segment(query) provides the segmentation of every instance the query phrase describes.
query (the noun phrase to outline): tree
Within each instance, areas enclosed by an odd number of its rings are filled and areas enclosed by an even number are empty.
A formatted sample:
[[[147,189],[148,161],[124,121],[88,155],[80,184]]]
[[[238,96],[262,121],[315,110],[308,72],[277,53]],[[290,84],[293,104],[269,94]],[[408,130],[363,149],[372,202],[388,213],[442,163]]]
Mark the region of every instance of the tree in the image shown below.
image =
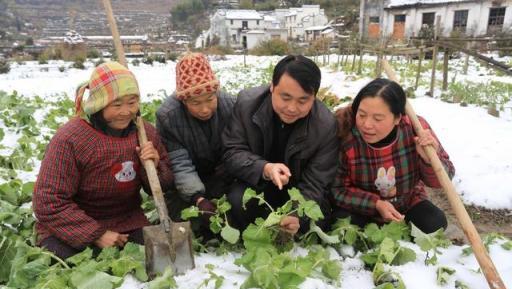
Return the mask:
[[[205,9],[204,3],[200,0],[180,0],[171,10],[171,14],[173,23],[178,24],[182,24],[186,22],[189,16],[202,13]]]
[[[9,72],[10,70],[10,66],[9,62],[5,59],[0,59],[0,74],[4,74]]]
[[[258,55],[284,55],[288,54],[289,50],[288,43],[280,39],[271,39],[269,40],[260,42],[256,47],[251,50],[251,54]]]
[[[268,0],[265,1],[254,1],[254,8],[257,10],[273,10],[280,7],[278,1]]]
[[[181,0],[170,10],[171,16],[171,21],[176,29],[181,29],[185,30],[192,31],[196,34],[202,29],[207,28],[208,18],[205,14],[207,6],[204,5],[203,0]]]
[[[240,9],[253,9],[254,7],[253,5],[253,1],[251,0],[241,0],[239,6]]]

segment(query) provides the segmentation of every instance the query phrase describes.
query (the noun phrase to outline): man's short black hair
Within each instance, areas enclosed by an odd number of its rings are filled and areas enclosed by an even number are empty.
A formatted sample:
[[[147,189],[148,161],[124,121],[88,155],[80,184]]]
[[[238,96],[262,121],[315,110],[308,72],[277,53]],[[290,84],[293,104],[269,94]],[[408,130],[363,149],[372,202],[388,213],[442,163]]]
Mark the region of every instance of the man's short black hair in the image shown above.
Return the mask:
[[[318,66],[310,59],[301,55],[288,55],[279,61],[275,67],[273,73],[272,82],[273,86],[277,86],[283,74],[287,74],[299,83],[299,84],[304,91],[311,94],[316,95],[319,89],[321,80],[321,72]]]

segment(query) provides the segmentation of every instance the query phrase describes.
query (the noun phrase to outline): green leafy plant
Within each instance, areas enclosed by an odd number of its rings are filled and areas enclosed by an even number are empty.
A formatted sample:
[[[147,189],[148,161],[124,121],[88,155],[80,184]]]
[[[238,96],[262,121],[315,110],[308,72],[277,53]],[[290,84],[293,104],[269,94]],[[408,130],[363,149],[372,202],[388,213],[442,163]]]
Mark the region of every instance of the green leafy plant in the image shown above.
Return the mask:
[[[205,287],[207,287],[210,282],[213,281],[214,283],[214,287],[215,289],[219,289],[222,286],[225,279],[224,277],[217,274],[213,271],[215,267],[213,264],[206,264],[205,266],[208,272],[209,276],[209,278],[205,279],[199,286],[198,288]]]
[[[251,273],[248,279],[242,284],[241,288],[267,288],[271,289],[284,288],[297,288],[309,275],[320,275],[334,282],[339,282],[339,278],[341,271],[341,267],[340,263],[334,260],[330,260],[328,252],[324,248],[316,246],[311,248],[307,256],[301,257],[293,257],[287,252],[279,253],[275,248],[267,247],[254,247],[250,249],[240,258],[235,261],[235,264],[243,266]]]
[[[445,266],[441,266],[436,270],[437,280],[437,284],[441,286],[443,286],[447,284],[452,274],[453,275],[456,271],[456,270]]]
[[[438,254],[442,254],[439,248],[447,248],[452,243],[445,237],[443,229],[439,229],[439,230],[433,233],[429,234],[424,233],[420,230],[413,224],[411,224],[411,234],[414,238],[414,242],[419,246],[421,250],[427,252],[425,263],[427,265],[433,265],[437,264],[438,260]],[[432,252],[432,256],[429,256],[430,252]]]
[[[289,252],[293,247],[292,237],[279,229],[280,222],[285,216],[295,215],[301,218],[307,217],[314,223],[324,217],[317,203],[304,198],[297,189],[293,188],[287,191],[291,198],[282,206],[276,209],[266,202],[262,193],[260,195],[251,189],[246,189],[242,201],[244,207],[252,199],[257,200],[259,205],[266,206],[270,212],[266,219],[257,218],[254,224],[249,225],[242,235],[246,251],[241,258],[236,260],[235,264],[243,266],[250,272],[249,278],[242,284],[241,288],[295,288],[303,282],[310,274],[316,274],[334,282],[339,282],[339,277],[341,270],[340,264],[336,261],[329,259],[329,253],[321,247],[312,247],[307,257],[292,257]]]
[[[469,286],[466,285],[466,284],[459,280],[456,280],[455,283],[455,288],[458,289],[470,289]]]
[[[487,251],[489,251],[491,245],[495,244],[499,241],[504,241],[501,245],[502,248],[508,250],[512,250],[512,243],[509,239],[502,235],[498,233],[488,233],[490,234],[485,234],[482,239],[482,243],[483,243]],[[472,247],[468,246],[462,250],[462,255],[464,256],[468,256],[472,254],[473,252]]]
[[[0,280],[8,280],[7,286],[15,288],[113,288],[119,287],[125,275],[131,272],[139,281],[147,281],[147,276],[144,265],[144,251],[142,246],[131,243],[127,243],[122,251],[114,247],[103,249],[95,259],[91,248],[89,248],[78,254],[65,260],[59,258],[44,249],[29,246],[22,240],[17,240],[14,246],[12,239],[2,237],[0,243],[0,249],[6,265],[0,271]]]

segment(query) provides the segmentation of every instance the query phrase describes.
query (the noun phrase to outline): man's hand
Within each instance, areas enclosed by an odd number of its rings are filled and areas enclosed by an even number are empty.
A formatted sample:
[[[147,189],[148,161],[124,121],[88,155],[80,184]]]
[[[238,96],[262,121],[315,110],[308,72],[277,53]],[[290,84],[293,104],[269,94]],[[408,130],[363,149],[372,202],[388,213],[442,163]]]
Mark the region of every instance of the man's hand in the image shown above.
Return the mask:
[[[280,191],[286,185],[287,185],[291,176],[291,172],[287,166],[281,163],[266,163],[263,169],[263,174],[264,178],[265,178],[272,181],[279,189]]]
[[[93,242],[95,243],[93,244],[100,248],[104,248],[111,247],[115,246],[122,247],[125,245],[128,240],[128,234],[122,234],[108,230],[100,237],[100,238]]]
[[[292,235],[295,235],[298,231],[300,227],[299,218],[298,218],[294,216],[286,216],[281,220],[280,225],[281,230],[282,230]]]
[[[404,216],[398,212],[395,208],[390,202],[381,200],[378,200],[376,204],[376,208],[379,213],[383,219],[383,220],[387,222],[392,221],[396,221],[398,222],[403,220]]]

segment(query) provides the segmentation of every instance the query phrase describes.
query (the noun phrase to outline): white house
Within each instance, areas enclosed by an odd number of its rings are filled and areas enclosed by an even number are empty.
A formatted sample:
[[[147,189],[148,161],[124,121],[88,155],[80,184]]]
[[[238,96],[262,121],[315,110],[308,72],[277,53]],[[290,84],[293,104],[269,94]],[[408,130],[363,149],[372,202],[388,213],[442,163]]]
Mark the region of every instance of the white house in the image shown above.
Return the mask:
[[[328,22],[323,9],[318,5],[303,5],[302,7],[285,9],[278,9],[271,11],[259,12],[255,10],[220,9],[216,11],[214,15],[210,17],[210,28],[206,33],[202,34],[196,42],[196,46],[201,45],[205,45],[214,39],[219,39],[219,45],[228,46],[239,49],[244,48],[250,49],[256,46],[259,42],[271,39],[279,39],[286,41],[291,38],[302,40],[306,40],[306,27],[325,26]]]
[[[511,30],[512,22],[512,0],[383,0],[362,0],[360,9],[360,31],[363,31],[363,35],[373,39],[381,36],[401,39],[412,36],[417,36],[421,28],[426,26],[434,27],[436,16],[440,16],[440,32],[442,36],[449,36],[453,31],[457,31],[468,36],[494,35],[498,32]]]
[[[285,26],[288,30],[288,37],[293,39],[304,40],[305,38],[305,29],[310,27],[319,26],[325,26],[328,22],[327,16],[325,15],[324,10],[320,8],[320,5],[304,5],[301,7],[294,7],[287,9],[289,11],[285,18]]]
[[[214,37],[218,37],[220,41],[219,45],[230,46],[236,48],[249,48],[247,45],[247,37],[246,33],[251,30],[264,30],[264,19],[262,15],[255,10],[244,10],[218,9],[210,19],[210,25],[209,36],[211,40]]]

